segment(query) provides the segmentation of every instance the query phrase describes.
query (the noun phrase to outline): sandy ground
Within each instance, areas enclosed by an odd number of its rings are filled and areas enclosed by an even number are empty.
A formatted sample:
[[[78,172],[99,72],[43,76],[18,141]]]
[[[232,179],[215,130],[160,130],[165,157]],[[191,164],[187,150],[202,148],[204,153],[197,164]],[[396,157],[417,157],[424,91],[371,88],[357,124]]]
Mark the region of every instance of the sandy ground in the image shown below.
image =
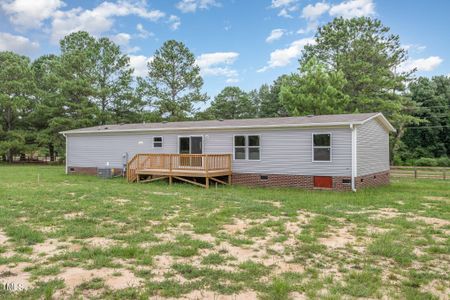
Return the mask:
[[[223,225],[220,232],[239,238],[245,238],[245,232],[255,226],[261,225],[268,221],[284,220],[283,241],[273,242],[280,234],[268,228],[265,236],[252,238],[253,244],[242,246],[236,246],[224,241],[220,241],[214,236],[210,234],[198,234],[193,232],[191,223],[182,222],[168,228],[165,232],[155,235],[162,241],[175,241],[175,237],[180,234],[188,234],[194,239],[210,243],[214,246],[209,249],[200,249],[199,254],[191,257],[175,257],[168,255],[158,255],[153,258],[153,263],[152,267],[140,266],[136,269],[147,268],[152,272],[151,281],[164,281],[168,273],[173,272],[172,265],[176,263],[187,263],[197,267],[202,267],[202,259],[209,254],[218,253],[229,258],[224,264],[210,267],[232,272],[239,270],[239,264],[248,261],[260,263],[271,268],[270,278],[286,272],[303,273],[308,265],[292,261],[294,258],[292,249],[299,243],[297,238],[304,228],[317,215],[304,211],[298,211],[296,217],[269,217],[261,219],[241,219],[235,218],[228,224]],[[34,287],[35,279],[25,269],[37,264],[48,264],[48,258],[66,252],[79,251],[83,246],[95,248],[107,248],[118,244],[120,242],[104,237],[94,237],[80,241],[48,239],[41,243],[34,245],[30,256],[31,262],[24,262],[6,265],[0,265],[0,282],[14,282],[24,288],[30,288]],[[74,291],[79,285],[96,278],[102,279],[108,289],[118,290],[130,287],[140,287],[144,285],[144,279],[138,277],[129,266],[133,265],[126,261],[120,268],[105,268],[90,270],[79,267],[61,267],[59,274],[38,277],[42,281],[62,279],[66,286],[61,290],[57,290],[56,298],[70,298]],[[327,231],[325,235],[319,238],[318,242],[336,253],[345,253],[346,248],[352,248],[358,251],[364,251],[366,241],[359,240],[356,236],[356,227],[342,219],[338,219],[340,227],[334,227]],[[235,295],[220,295],[211,291],[197,290],[184,295],[181,299],[255,299],[259,296],[253,291],[244,291]],[[393,218],[403,215],[397,209],[388,208],[376,210],[364,210],[356,213],[370,213],[372,218]],[[437,228],[449,226],[450,222],[441,219],[421,216],[407,216],[408,220],[419,221]],[[449,294],[449,288],[441,286],[439,282],[433,281],[423,289],[432,293],[441,299]],[[3,231],[0,231],[0,246],[5,246],[9,250],[0,255],[7,257],[14,255],[14,246]],[[322,270],[325,276],[332,274],[339,278],[338,265],[328,265]],[[384,233],[386,229],[371,226],[367,228],[369,236]],[[71,219],[83,217],[83,212],[64,214],[64,219]],[[178,217],[179,211],[175,210],[172,214],[166,216],[166,221]],[[293,299],[305,299],[305,295],[298,293],[291,293]],[[174,278],[182,283],[188,281],[177,273]],[[129,200],[116,198],[112,200],[122,205]],[[149,226],[161,225],[161,221],[148,221]],[[140,247],[148,247],[156,242],[142,243]],[[279,204],[275,201],[269,201],[275,208]],[[421,249],[414,249],[417,255],[421,254]],[[165,192],[157,195],[166,195]]]

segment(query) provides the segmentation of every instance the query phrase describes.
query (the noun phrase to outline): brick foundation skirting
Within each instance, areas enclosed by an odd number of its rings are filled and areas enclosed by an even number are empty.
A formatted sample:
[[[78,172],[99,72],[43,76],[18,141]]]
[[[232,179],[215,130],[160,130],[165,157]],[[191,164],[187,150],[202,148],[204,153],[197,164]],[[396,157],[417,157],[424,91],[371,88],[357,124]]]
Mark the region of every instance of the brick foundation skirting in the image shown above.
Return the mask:
[[[232,183],[240,185],[266,187],[291,187],[309,189],[314,189],[314,176],[300,175],[267,174],[239,173],[233,173],[232,179]],[[386,185],[390,183],[389,171],[385,171],[372,174],[361,176],[355,178],[356,189]],[[351,176],[333,176],[332,179],[333,190],[346,191],[351,191]],[[68,174],[80,174],[97,175],[97,167],[72,167],[68,166]],[[114,175],[121,175],[122,170],[118,168],[114,168]]]
[[[232,183],[237,184],[250,186],[271,187],[293,187],[311,189],[313,188],[313,176],[293,175],[271,174],[263,174],[241,173],[233,173],[232,178]]]
[[[68,170],[68,174],[80,174],[93,175],[97,175],[97,168],[95,167],[70,167],[69,165]]]
[[[314,176],[298,175],[268,174],[235,173],[233,173],[232,180],[233,184],[264,187],[292,187],[308,189],[314,189]],[[371,187],[389,184],[389,171],[386,171],[358,177],[355,178],[356,188],[359,189],[367,187]],[[351,191],[351,176],[333,176],[332,179],[333,190],[347,191]]]
[[[388,169],[387,171],[375,173],[367,175],[356,177],[355,184],[356,182],[356,189],[366,188],[367,187],[374,187],[378,186],[387,185],[390,183],[390,172]]]
[[[80,174],[93,175],[97,175],[98,169],[97,167],[70,167],[69,165],[68,169],[68,173],[71,174]],[[114,172],[113,176],[123,175],[122,174],[122,169],[118,168],[114,168]]]

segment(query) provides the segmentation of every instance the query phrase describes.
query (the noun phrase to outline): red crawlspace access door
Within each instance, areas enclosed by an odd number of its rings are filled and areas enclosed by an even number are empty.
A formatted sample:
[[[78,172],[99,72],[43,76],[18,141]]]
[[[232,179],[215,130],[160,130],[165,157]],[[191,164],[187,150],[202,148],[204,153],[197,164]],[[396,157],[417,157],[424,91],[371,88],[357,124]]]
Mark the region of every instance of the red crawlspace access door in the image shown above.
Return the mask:
[[[314,176],[314,187],[317,188],[332,188],[332,177],[328,176]]]

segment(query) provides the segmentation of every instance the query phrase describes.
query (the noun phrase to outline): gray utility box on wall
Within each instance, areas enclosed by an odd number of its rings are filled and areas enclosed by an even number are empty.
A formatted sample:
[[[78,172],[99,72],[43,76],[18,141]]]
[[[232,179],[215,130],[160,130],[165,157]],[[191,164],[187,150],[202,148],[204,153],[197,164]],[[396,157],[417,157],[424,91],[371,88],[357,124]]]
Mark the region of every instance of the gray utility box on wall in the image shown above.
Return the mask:
[[[108,179],[113,177],[113,174],[114,172],[112,168],[98,168],[97,171],[97,176],[101,178]]]

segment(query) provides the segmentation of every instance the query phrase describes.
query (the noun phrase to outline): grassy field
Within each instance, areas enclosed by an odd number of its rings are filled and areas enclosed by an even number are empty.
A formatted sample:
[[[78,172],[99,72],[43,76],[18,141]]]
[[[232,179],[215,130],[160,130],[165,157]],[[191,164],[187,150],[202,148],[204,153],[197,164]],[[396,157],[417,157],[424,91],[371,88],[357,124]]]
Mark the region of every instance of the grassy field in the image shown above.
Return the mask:
[[[122,179],[104,180],[88,176],[66,176],[62,167],[0,166],[0,298],[97,298],[134,299],[138,298],[235,299],[296,299],[311,298],[330,299],[355,298],[448,299],[450,288],[450,182],[434,180],[393,180],[391,186],[354,193],[234,187],[220,187],[207,190],[189,185],[179,184],[170,187],[163,183],[128,184]]]

